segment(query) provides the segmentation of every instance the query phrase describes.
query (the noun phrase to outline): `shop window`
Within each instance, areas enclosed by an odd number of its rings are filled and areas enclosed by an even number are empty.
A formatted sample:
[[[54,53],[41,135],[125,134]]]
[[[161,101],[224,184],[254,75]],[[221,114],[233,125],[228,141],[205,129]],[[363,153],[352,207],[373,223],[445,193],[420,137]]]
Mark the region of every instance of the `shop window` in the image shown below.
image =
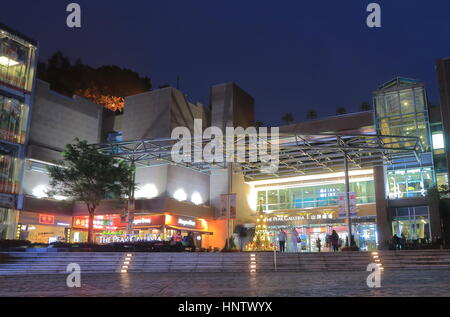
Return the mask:
[[[0,193],[17,194],[19,193],[20,176],[20,172],[23,161],[18,158],[14,157],[11,152],[0,148]]]

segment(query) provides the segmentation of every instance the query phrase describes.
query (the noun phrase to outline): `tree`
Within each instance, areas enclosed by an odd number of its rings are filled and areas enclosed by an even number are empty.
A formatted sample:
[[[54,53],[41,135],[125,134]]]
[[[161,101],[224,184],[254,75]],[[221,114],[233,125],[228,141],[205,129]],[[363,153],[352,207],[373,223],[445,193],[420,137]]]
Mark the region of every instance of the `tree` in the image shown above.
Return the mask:
[[[114,111],[122,111],[124,104],[124,98],[133,95],[149,91],[152,87],[150,78],[146,77],[140,77],[139,74],[128,69],[124,69],[114,65],[94,68],[85,64],[78,58],[73,65],[69,58],[63,55],[63,53],[58,51],[51,56],[46,63],[40,62],[38,65],[37,77],[50,83],[52,89],[67,96],[71,97],[75,94],[83,97]]]
[[[287,124],[292,124],[294,121],[294,117],[292,113],[291,112],[284,114],[281,118],[283,122]]]
[[[318,116],[316,111],[314,110],[309,110],[307,113],[307,119],[313,120],[311,119],[316,119],[317,117]]]
[[[347,113],[346,109],[343,107],[338,107],[336,111],[337,116],[338,115],[342,115]]]
[[[371,106],[368,102],[365,102],[361,103],[360,107],[360,111],[367,111],[371,110]]]
[[[257,128],[264,127],[264,123],[260,121],[256,121],[255,126]]]
[[[93,145],[88,145],[86,141],[81,141],[76,139],[74,144],[67,145],[63,155],[64,160],[58,161],[56,165],[48,168],[50,176],[50,185],[52,188],[49,192],[49,196],[59,195],[71,198],[85,203],[89,213],[88,243],[93,243],[93,223],[96,209],[102,200],[109,196],[118,199],[122,199],[130,193],[135,187],[132,175],[134,170],[124,161],[115,159],[112,155],[100,153]]]

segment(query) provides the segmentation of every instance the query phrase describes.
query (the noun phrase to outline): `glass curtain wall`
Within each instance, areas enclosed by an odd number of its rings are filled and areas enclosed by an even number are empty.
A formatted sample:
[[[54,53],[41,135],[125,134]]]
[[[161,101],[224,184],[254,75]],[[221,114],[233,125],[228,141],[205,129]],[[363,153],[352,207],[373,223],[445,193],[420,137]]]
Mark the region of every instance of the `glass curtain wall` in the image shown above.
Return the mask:
[[[0,81],[15,88],[25,91],[30,92],[32,88],[32,81],[35,71],[34,67],[35,63],[36,47],[14,35],[13,35],[6,31],[0,29]]]
[[[431,236],[430,223],[429,210],[427,206],[422,206],[420,207],[416,207],[396,208],[394,212],[392,225],[394,234],[407,240],[412,240],[412,241],[421,239],[429,241]]]
[[[20,144],[24,144],[25,140],[28,119],[29,107],[25,104],[18,100],[13,98],[9,98],[0,94],[0,139],[11,142]]]
[[[413,80],[398,78],[382,86],[375,94],[374,100],[375,104],[375,120],[379,134],[394,136],[405,136],[418,137],[423,147],[424,153],[419,155],[419,162],[413,158],[407,158],[392,165],[387,167],[387,173],[388,185],[387,187],[388,195],[391,199],[398,198],[424,196],[429,188],[433,187],[435,183],[435,179],[431,145],[431,139],[429,118],[426,94],[424,87],[420,82]],[[404,145],[394,145],[397,140],[395,137],[385,137],[382,141],[387,144],[391,143],[393,147],[398,147]],[[414,145],[412,141],[409,145]]]
[[[0,193],[13,194],[19,194],[20,188],[20,179],[23,161],[19,158],[16,157],[16,152],[9,147],[5,145],[0,145]]]
[[[257,195],[258,203],[258,210],[270,211],[295,209],[304,208],[310,208],[334,206],[338,205],[339,194],[345,192],[345,185],[342,183],[335,184],[301,187],[259,190]],[[357,193],[357,204],[371,203],[375,203],[375,194],[373,181],[350,182],[350,190]]]

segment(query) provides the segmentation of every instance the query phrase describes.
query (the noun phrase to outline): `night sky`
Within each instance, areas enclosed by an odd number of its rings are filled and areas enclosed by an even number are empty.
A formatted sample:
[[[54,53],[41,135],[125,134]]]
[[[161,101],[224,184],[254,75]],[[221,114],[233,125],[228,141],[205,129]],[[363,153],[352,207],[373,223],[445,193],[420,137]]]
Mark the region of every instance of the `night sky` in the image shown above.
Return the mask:
[[[131,69],[151,78],[155,87],[166,84],[176,85],[177,75],[181,78],[181,88],[192,101],[207,103],[209,86],[223,82],[234,81],[255,98],[257,119],[267,125],[279,123],[282,115],[287,112],[293,112],[296,121],[304,120],[309,109],[315,109],[321,117],[335,114],[337,107],[344,107],[350,112],[358,111],[361,101],[371,101],[371,93],[379,85],[397,76],[421,79],[426,83],[430,101],[435,104],[439,101],[434,64],[435,59],[450,56],[450,0],[391,0],[387,1],[337,0],[292,1],[238,0],[215,1],[207,0],[130,0],[126,1],[86,0],[72,1],[56,0],[4,0],[1,5],[0,22],[40,41],[41,60],[46,60],[55,50],[61,50],[73,60],[78,57],[85,63],[95,66],[114,64]],[[82,29],[67,29],[65,7],[71,2],[78,2],[82,8]],[[382,5],[382,29],[371,29],[366,26],[366,7],[372,1]]]

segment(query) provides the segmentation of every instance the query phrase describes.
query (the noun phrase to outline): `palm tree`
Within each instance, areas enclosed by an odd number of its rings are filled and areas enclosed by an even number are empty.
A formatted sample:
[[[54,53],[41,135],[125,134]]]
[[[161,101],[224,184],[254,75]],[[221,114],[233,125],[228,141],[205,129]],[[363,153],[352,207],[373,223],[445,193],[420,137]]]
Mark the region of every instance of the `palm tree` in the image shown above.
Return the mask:
[[[362,102],[360,105],[360,111],[367,111],[371,110],[371,105],[367,102]]]
[[[281,119],[284,123],[288,124],[292,124],[294,121],[294,117],[292,113],[290,111],[289,113],[285,113],[282,117]]]
[[[308,119],[312,120],[317,118],[317,116],[318,116],[316,111],[314,110],[309,110],[307,113],[307,119]]]
[[[338,115],[342,115],[347,113],[346,109],[343,107],[338,107],[336,111],[337,116]]]

